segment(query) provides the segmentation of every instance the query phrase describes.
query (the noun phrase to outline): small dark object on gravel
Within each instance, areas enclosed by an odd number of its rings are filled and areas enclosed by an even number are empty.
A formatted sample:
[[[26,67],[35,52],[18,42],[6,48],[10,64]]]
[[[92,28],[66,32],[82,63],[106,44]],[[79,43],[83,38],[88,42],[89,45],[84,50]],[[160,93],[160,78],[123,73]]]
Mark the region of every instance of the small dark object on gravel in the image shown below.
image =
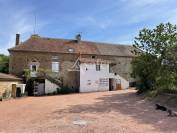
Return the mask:
[[[167,108],[161,105],[157,104],[156,105],[156,110],[167,111]]]
[[[173,111],[170,109],[169,109],[166,107],[159,104],[156,104],[156,110],[167,111],[168,112],[168,116],[173,117],[177,117],[177,112]]]

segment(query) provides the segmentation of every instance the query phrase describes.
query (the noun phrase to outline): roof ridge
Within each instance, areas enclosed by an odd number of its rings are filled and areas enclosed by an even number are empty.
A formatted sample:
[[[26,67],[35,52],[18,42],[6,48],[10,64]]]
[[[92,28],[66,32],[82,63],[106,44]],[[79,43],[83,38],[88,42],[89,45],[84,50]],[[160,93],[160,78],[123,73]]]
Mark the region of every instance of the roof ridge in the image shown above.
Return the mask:
[[[40,39],[53,40],[59,40],[72,41],[71,39],[58,38],[46,37],[39,37]]]
[[[92,43],[102,45],[114,45],[118,46],[116,45],[123,46],[133,46],[130,44],[125,44],[111,43],[105,42],[101,42],[97,41],[99,42],[94,41],[84,40],[79,41],[81,42],[85,43],[83,42],[88,43]],[[59,38],[45,37],[38,37],[41,39],[54,40],[58,40],[69,41],[73,41],[76,39],[71,39]]]

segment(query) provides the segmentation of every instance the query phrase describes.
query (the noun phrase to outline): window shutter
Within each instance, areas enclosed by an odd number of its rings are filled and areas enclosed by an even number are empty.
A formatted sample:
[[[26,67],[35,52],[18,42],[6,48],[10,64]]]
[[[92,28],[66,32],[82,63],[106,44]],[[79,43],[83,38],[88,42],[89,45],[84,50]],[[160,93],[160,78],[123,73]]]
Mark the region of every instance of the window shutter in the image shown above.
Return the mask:
[[[100,71],[100,64],[96,64],[96,71]]]
[[[59,62],[52,62],[52,72],[59,72]]]

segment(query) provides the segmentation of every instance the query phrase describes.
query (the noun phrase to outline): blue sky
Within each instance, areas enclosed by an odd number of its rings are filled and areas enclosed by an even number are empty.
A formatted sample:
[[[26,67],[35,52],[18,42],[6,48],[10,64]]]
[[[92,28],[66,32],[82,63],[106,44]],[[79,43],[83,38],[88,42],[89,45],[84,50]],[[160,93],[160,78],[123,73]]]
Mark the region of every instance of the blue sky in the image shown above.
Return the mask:
[[[132,44],[135,36],[138,34],[138,31],[145,27],[152,28],[162,22],[164,23],[169,22],[177,24],[177,0],[0,0],[0,53],[8,54],[7,49],[15,45],[15,34],[20,32],[21,36],[21,42],[28,38],[34,33],[35,17],[36,15],[36,33],[43,37],[66,38],[73,39],[77,33],[82,32],[82,39],[85,40],[114,43],[123,44]]]

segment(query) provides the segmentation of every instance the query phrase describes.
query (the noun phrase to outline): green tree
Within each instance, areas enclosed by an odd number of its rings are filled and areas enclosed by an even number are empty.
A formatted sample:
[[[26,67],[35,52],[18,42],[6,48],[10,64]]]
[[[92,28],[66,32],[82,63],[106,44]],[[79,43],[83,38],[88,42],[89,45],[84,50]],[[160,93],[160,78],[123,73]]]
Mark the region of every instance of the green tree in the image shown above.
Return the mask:
[[[141,92],[147,91],[150,90],[156,90],[160,91],[165,89],[176,88],[176,81],[177,53],[176,55],[177,49],[177,29],[176,25],[173,25],[169,23],[165,23],[167,24],[161,24],[156,27],[153,29],[144,29],[139,32],[139,36],[135,38],[135,43],[134,45],[135,49],[134,53],[138,56],[133,60],[132,64],[133,66],[133,73],[134,77],[138,77],[139,81],[137,85],[137,89]]]
[[[5,55],[1,54],[0,55],[0,72],[4,73],[8,73],[9,71],[9,57]]]

